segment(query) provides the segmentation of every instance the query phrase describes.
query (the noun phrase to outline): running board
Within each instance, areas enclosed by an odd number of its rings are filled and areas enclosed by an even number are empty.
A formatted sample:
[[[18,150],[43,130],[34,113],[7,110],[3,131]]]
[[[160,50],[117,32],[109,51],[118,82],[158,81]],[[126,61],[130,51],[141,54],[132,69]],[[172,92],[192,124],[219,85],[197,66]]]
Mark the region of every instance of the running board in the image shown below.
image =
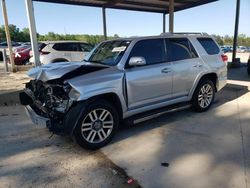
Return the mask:
[[[127,121],[128,121],[133,124],[136,124],[153,119],[167,113],[175,112],[183,110],[191,107],[191,104],[189,103],[178,103],[180,104],[171,105],[167,107],[165,107],[148,112],[139,114],[127,119]]]

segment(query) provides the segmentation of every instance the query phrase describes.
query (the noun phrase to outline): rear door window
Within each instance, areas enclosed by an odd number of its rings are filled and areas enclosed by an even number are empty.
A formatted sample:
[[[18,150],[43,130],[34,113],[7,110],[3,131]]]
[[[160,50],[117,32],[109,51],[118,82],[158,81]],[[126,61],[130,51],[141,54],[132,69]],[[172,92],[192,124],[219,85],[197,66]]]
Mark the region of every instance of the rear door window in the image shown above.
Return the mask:
[[[166,61],[166,56],[165,51],[164,40],[162,39],[145,39],[147,40],[142,40],[137,42],[134,46],[130,54],[130,57],[144,57],[146,61],[146,64],[152,64],[161,63],[165,61]]]
[[[197,39],[202,46],[205,50],[208,53],[206,54],[213,55],[218,54],[220,51],[219,47],[217,45],[214,41],[213,39],[209,38],[197,38]]]
[[[53,49],[54,49],[58,51],[78,51],[78,43],[56,43],[55,45],[54,43]]]
[[[197,53],[194,48],[190,41],[186,38],[170,38],[166,40],[167,47],[168,61],[176,61],[188,59],[194,58],[198,57]]]

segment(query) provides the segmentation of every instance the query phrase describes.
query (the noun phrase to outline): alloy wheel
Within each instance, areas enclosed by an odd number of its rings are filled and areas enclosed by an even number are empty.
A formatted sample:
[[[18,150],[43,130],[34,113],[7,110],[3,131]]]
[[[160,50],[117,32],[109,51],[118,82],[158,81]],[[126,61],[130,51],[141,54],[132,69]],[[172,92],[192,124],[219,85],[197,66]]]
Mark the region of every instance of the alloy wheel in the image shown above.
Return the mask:
[[[213,89],[211,85],[210,84],[206,84],[202,86],[199,92],[198,97],[198,103],[201,108],[205,108],[209,106],[212,101],[214,93],[213,95]]]
[[[92,143],[99,143],[103,141],[108,138],[108,137],[111,133],[113,128],[114,128],[114,122],[112,114],[107,110],[106,109],[98,108],[100,109],[95,109],[88,113],[84,119],[81,126],[81,131],[82,135],[87,142]]]

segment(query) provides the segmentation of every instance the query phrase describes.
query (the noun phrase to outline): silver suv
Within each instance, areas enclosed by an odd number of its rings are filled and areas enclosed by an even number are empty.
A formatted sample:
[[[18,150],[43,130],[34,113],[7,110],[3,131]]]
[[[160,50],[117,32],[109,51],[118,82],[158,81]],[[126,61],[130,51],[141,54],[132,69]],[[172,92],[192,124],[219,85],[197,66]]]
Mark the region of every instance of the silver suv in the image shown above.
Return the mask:
[[[27,113],[35,124],[48,127],[51,132],[58,134],[65,134],[74,136],[76,140],[82,147],[90,149],[96,149],[105,145],[110,142],[122,120],[131,120],[135,121],[141,118],[146,117],[162,110],[170,109],[183,104],[189,103],[195,111],[200,112],[208,110],[212,103],[216,92],[220,90],[226,85],[227,73],[225,58],[219,47],[212,37],[206,34],[164,34],[159,36],[121,39],[112,40],[103,42],[96,46],[83,62],[65,62],[54,64],[50,64],[30,70],[27,74],[34,79],[25,85],[26,87],[20,95],[21,104],[26,106]]]

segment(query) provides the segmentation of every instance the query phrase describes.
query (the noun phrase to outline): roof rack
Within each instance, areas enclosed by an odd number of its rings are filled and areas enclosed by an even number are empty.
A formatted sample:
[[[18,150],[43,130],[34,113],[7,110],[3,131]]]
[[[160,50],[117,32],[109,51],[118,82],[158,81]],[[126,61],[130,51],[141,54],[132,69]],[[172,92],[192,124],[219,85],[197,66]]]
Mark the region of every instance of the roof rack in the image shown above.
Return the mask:
[[[179,35],[177,34],[188,35],[196,35],[209,36],[207,33],[203,32],[178,32],[170,33],[172,32],[167,32],[165,33],[161,33],[161,35],[173,35],[175,34]]]

